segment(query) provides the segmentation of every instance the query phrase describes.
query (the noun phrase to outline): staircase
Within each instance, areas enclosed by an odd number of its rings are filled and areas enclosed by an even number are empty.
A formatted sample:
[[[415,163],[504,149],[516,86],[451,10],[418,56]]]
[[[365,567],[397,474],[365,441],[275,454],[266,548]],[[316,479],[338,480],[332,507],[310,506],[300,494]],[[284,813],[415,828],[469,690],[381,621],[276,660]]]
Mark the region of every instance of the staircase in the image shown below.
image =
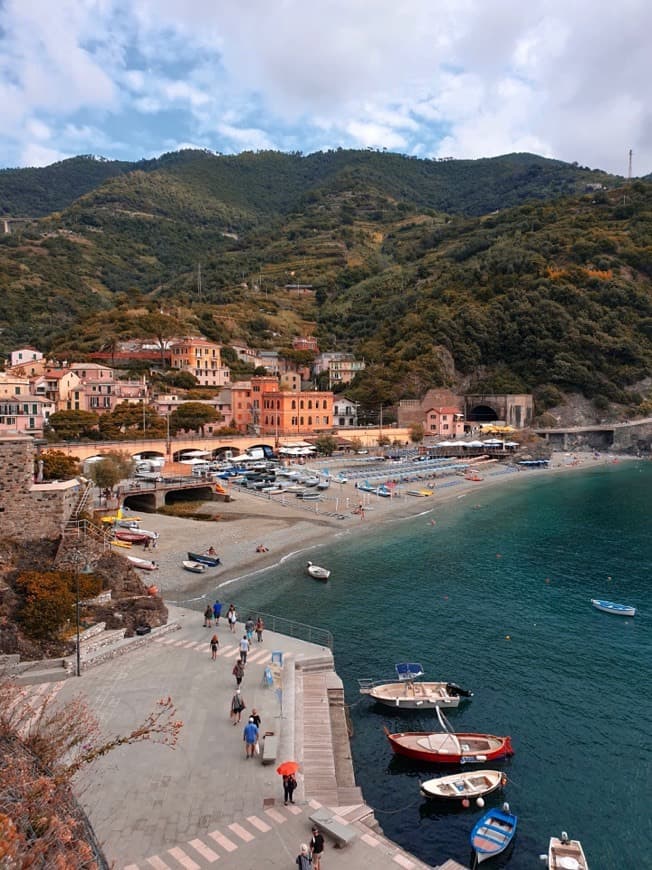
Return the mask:
[[[93,481],[85,481],[77,501],[71,513],[70,520],[75,521],[79,520],[80,515],[88,504],[94,487]]]

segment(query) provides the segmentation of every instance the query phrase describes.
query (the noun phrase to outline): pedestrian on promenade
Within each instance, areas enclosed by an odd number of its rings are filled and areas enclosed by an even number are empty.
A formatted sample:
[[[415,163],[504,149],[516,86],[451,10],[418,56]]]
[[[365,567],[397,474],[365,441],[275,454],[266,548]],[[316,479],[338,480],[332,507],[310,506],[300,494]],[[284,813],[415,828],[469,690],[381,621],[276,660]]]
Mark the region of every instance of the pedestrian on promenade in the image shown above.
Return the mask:
[[[312,831],[312,837],[310,843],[310,853],[312,860],[314,870],[321,870],[321,857],[324,850],[324,838],[317,826],[313,826]]]
[[[237,687],[239,688],[245,673],[245,666],[242,660],[238,659],[235,663],[233,668],[232,673],[236,680]]]
[[[241,695],[239,687],[234,694],[231,703],[231,713],[230,713],[234,726],[238,725],[240,722],[242,711],[247,707]]]
[[[211,606],[207,604],[204,614],[204,627],[211,627],[212,625],[213,611]]]
[[[262,644],[263,638],[264,622],[260,615],[257,619],[255,626],[255,630],[257,637],[257,642]]]
[[[247,724],[244,728],[243,733],[243,740],[245,744],[245,758],[253,757],[258,740],[259,730],[252,717],[250,717]]]
[[[235,633],[236,627],[237,617],[237,613],[234,605],[232,603],[229,607],[227,614],[227,619],[231,633]]]
[[[297,781],[293,774],[287,774],[283,776],[284,800],[285,805],[289,803],[293,804],[293,793],[297,786]]]
[[[296,863],[299,869],[300,870],[311,870],[312,865],[307,844],[301,844],[300,848],[300,852],[296,859]]]
[[[239,645],[240,653],[240,659],[243,665],[246,664],[247,656],[249,649],[250,644],[246,634],[244,634],[241,640]]]
[[[216,660],[219,643],[219,639],[216,633],[212,637],[210,642],[211,654],[212,660]]]
[[[213,605],[213,613],[215,624],[216,629],[221,615],[222,605],[220,601],[217,599]]]
[[[257,708],[252,708],[251,715],[251,717],[258,728],[260,729],[261,725],[261,718],[256,709]]]
[[[255,624],[253,619],[250,614],[247,619],[245,626],[246,635],[249,642],[251,645]]]

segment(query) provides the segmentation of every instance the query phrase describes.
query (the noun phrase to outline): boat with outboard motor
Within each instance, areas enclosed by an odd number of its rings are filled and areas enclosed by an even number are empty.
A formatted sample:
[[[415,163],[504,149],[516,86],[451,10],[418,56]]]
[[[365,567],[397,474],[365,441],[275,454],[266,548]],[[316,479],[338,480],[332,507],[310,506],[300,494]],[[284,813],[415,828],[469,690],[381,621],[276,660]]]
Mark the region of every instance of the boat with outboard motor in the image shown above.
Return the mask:
[[[438,732],[408,732],[392,733],[385,727],[383,728],[394,753],[418,761],[444,765],[449,764],[474,764],[501,759],[514,754],[510,737],[479,733],[455,733],[439,706],[436,711],[442,730]]]
[[[547,861],[549,870],[590,870],[581,842],[577,840],[571,840],[566,832],[563,831],[560,838],[554,837],[550,837]]]
[[[368,679],[358,679],[360,693],[368,695],[378,702],[397,709],[416,709],[457,708],[462,700],[473,697],[473,693],[452,682],[421,682],[417,679],[425,674],[420,663],[399,663],[395,665],[398,682],[376,681]]]

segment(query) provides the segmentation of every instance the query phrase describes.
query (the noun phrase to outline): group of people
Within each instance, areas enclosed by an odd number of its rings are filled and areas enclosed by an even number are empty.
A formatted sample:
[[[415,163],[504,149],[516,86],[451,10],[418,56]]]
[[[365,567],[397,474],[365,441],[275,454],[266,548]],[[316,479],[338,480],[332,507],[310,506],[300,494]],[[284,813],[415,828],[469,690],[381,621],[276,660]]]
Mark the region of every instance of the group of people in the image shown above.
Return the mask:
[[[324,848],[324,838],[317,826],[313,826],[310,844],[301,844],[300,848],[300,852],[296,859],[296,863],[300,870],[321,870],[321,859]]]

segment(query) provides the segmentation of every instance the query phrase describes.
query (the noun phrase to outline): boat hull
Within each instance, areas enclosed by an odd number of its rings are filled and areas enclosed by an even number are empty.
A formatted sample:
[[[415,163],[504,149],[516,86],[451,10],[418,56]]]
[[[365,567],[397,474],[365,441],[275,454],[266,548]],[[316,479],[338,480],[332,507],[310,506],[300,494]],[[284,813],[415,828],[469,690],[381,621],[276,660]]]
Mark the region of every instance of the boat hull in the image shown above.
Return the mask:
[[[515,836],[517,824],[517,816],[502,810],[492,809],[479,819],[471,832],[471,844],[476,856],[476,860],[479,864],[506,851]]]
[[[592,606],[600,611],[620,616],[632,617],[636,615],[636,608],[632,606],[620,604],[614,602],[603,600],[591,599]]]
[[[385,683],[366,689],[361,689],[362,693],[367,694],[378,702],[396,709],[414,710],[419,709],[434,709],[438,707],[444,709],[457,708],[462,700],[471,697],[471,693],[460,694],[450,691],[451,684],[443,682],[418,682],[403,681],[396,683]]]
[[[549,870],[567,870],[589,870],[589,866],[580,841],[567,839],[563,834],[562,838],[552,837],[549,842],[548,859],[548,864]]]
[[[183,568],[188,571],[194,573],[204,573],[207,569],[208,566],[203,563],[195,561],[189,560],[184,560],[182,563]]]
[[[220,558],[216,556],[212,556],[203,554],[199,554],[188,552],[188,561],[203,563],[209,567],[215,567],[220,565]]]
[[[463,733],[449,734],[445,732],[430,733],[426,732],[404,732],[391,734],[386,729],[386,735],[394,753],[417,761],[443,765],[484,763],[514,755],[510,736],[502,737],[493,735],[474,733]]]
[[[314,565],[309,562],[306,568],[308,575],[314,579],[324,582],[328,580],[331,574],[330,570],[324,568],[320,566]]]
[[[423,796],[430,799],[449,801],[457,801],[474,799],[492,793],[504,785],[507,781],[504,773],[494,770],[479,770],[468,774],[460,773],[429,780],[420,784],[420,791]]]

